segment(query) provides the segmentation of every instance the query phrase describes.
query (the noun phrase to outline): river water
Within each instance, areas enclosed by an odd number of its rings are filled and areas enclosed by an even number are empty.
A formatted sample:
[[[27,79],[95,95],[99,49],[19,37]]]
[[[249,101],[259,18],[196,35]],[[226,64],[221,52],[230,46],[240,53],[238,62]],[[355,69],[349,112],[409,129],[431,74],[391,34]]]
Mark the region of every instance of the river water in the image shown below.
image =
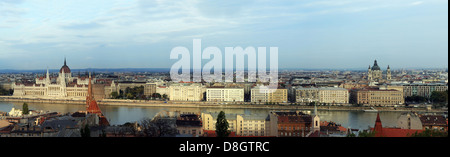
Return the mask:
[[[133,122],[142,120],[144,118],[153,118],[159,111],[175,111],[196,113],[209,112],[218,112],[223,111],[228,114],[242,114],[260,116],[267,116],[271,110],[267,109],[232,109],[226,108],[222,109],[218,108],[188,108],[166,107],[146,107],[124,106],[100,106],[103,113],[112,125],[119,125],[128,122]],[[332,121],[342,125],[344,128],[361,129],[366,129],[370,126],[373,127],[375,123],[377,114],[373,113],[358,111],[320,111],[319,109],[318,113],[322,121]],[[57,112],[63,113],[80,111],[85,110],[85,105],[63,104],[28,103],[29,109],[32,110],[39,110]],[[393,127],[397,126],[397,120],[401,113],[402,112],[380,112],[380,116],[383,126],[389,127]],[[13,107],[17,109],[22,109],[22,103],[14,102],[0,102],[0,111],[9,112]]]

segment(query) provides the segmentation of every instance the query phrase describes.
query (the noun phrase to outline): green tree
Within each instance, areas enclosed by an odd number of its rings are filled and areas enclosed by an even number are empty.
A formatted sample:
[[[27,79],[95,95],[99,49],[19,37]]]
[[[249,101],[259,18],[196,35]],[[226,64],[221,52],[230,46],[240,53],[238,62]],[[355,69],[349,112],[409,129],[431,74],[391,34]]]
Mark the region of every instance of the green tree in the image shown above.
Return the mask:
[[[154,98],[161,98],[161,95],[159,93],[155,93],[151,96]]]
[[[218,116],[216,124],[216,131],[217,137],[228,137],[230,133],[229,129],[228,131],[229,125],[229,124],[226,118],[225,113],[226,112],[221,111]]]
[[[353,133],[348,133],[346,137],[355,137],[357,136]]]
[[[414,95],[415,96],[409,96],[405,98],[405,101],[408,102],[415,102],[420,103],[427,102],[428,100],[426,97]]]
[[[22,110],[22,114],[25,115],[29,114],[29,110],[28,105],[27,103],[23,103]]]
[[[112,91],[111,96],[113,99],[117,99],[119,97],[119,93],[117,92],[113,92]]]
[[[448,103],[448,89],[447,91],[441,92],[437,91],[433,91],[431,96],[430,99],[433,103]]]
[[[0,86],[0,95],[10,95],[10,91],[9,91],[5,89]]]
[[[448,132],[436,130],[434,129],[425,129],[427,130],[420,132],[422,133],[415,132],[415,133],[410,136],[412,137],[448,137]]]
[[[81,137],[91,137],[90,134],[90,130],[88,125],[85,125],[85,127],[81,129],[80,128]]]
[[[125,96],[127,96],[127,99],[133,99],[134,97],[132,93],[129,93]]]
[[[375,137],[375,131],[369,131],[365,130],[361,132],[359,132],[358,137]]]

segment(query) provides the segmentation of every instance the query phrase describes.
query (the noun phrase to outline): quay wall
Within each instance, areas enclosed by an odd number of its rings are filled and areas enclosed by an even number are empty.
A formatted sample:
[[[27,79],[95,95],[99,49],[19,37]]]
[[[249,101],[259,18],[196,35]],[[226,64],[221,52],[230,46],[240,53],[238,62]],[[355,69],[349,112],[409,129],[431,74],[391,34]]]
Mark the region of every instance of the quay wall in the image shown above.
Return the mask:
[[[219,108],[248,109],[250,108],[255,109],[261,109],[284,110],[313,110],[315,106],[285,105],[274,105],[254,104],[241,102],[233,103],[224,103],[202,102],[193,102],[161,101],[131,100],[109,99],[97,100],[99,105],[112,106],[126,106],[149,107],[168,107],[191,108]],[[85,100],[59,99],[52,99],[30,98],[25,98],[6,96],[0,96],[0,101],[9,102],[16,102],[39,103],[64,104],[73,104],[86,105]],[[447,112],[448,110],[435,109],[429,110],[425,108],[421,108],[389,107],[374,107],[376,110],[384,112],[388,111],[397,112],[405,112],[409,111],[420,112]],[[342,106],[317,106],[318,110],[343,111],[360,111],[370,109],[370,107],[356,107],[348,105],[344,105]]]

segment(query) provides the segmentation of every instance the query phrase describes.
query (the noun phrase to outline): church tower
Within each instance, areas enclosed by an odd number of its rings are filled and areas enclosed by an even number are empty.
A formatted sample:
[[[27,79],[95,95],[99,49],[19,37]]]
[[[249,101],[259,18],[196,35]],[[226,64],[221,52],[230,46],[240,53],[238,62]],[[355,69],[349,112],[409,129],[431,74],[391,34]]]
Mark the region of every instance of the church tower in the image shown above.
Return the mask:
[[[47,86],[51,84],[51,81],[48,68],[47,67],[46,79],[45,83]]]
[[[314,114],[312,116],[312,121],[313,119],[312,125],[313,131],[320,131],[320,118],[317,112],[317,107],[315,104],[314,110]]]
[[[373,77],[372,76],[371,66],[369,64],[368,73],[368,81],[372,81]]]
[[[392,78],[390,66],[388,65],[386,78],[387,80],[391,80]]]

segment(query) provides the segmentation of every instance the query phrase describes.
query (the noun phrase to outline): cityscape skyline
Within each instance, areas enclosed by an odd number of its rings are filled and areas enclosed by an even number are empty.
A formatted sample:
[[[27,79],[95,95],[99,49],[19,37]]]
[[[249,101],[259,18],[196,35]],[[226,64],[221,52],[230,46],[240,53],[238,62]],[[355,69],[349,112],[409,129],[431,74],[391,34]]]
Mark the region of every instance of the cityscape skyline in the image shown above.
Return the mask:
[[[169,58],[171,50],[178,46],[186,47],[192,52],[192,39],[203,39],[202,49],[212,46],[219,47],[223,51],[225,47],[279,47],[279,69],[366,69],[375,59],[379,60],[382,70],[390,65],[392,69],[425,68],[448,68],[448,1],[440,0],[417,1],[419,0],[377,1],[350,0],[342,1],[282,1],[259,3],[255,1],[219,1],[215,2],[196,0],[186,0],[174,2],[137,0],[133,1],[66,1],[44,2],[21,0],[13,1],[8,0],[0,2],[0,69],[38,70],[47,68],[54,69],[60,66],[62,58],[66,56],[71,67],[75,69],[100,68],[169,68],[176,61]]]

